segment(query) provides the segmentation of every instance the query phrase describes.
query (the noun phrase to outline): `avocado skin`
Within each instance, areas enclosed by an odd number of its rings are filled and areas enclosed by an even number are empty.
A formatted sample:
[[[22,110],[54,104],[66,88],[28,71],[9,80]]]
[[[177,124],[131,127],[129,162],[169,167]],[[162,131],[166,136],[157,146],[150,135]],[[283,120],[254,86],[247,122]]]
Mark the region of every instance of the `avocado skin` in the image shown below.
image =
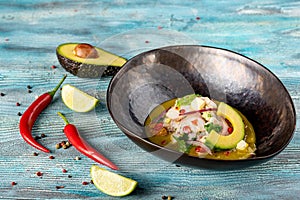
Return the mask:
[[[56,51],[56,54],[59,62],[64,69],[74,75],[83,78],[96,78],[108,76],[114,76],[121,68],[122,67],[110,66],[102,66],[90,64],[81,63],[67,58],[61,55],[60,55],[58,51]]]

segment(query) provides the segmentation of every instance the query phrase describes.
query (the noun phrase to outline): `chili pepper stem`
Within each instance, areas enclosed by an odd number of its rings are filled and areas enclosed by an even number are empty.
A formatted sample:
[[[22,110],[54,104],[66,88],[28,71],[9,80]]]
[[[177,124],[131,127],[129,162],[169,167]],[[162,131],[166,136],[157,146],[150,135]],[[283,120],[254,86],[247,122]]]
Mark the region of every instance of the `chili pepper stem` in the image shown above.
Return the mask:
[[[95,149],[92,147],[82,138],[81,137],[75,125],[69,123],[65,116],[60,112],[57,112],[58,115],[65,121],[66,125],[64,129],[64,132],[71,144],[80,152],[86,156],[99,163],[106,166],[112,168],[110,169],[118,170],[118,167],[100,153]]]
[[[67,126],[69,123],[69,122],[65,116],[60,112],[57,112],[58,115],[63,119]]]
[[[52,91],[51,91],[47,93],[53,97],[64,81],[66,79],[67,75],[64,75],[64,76],[58,84]]]

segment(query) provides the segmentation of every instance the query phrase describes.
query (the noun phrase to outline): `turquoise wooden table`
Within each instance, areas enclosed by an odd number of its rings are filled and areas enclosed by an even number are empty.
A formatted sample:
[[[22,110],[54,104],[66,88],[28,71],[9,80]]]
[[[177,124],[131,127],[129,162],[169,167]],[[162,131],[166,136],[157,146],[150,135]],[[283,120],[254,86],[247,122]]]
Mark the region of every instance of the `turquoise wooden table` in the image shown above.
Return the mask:
[[[59,93],[55,97],[54,102],[41,114],[33,128],[33,136],[46,135],[38,141],[52,151],[49,155],[33,148],[23,141],[18,128],[20,116],[36,97],[54,87],[66,72],[58,63],[54,50],[59,44],[67,42],[86,42],[106,49],[129,59],[140,52],[162,46],[177,44],[197,44],[214,46],[233,50],[252,58],[263,64],[279,77],[289,92],[294,102],[299,118],[300,102],[300,2],[291,0],[247,1],[211,1],[207,0],[197,1],[125,1],[121,0],[109,1],[99,1],[93,0],[81,1],[43,0],[39,1],[23,0],[1,1],[0,3],[0,109],[1,113],[0,134],[0,199],[115,199],[98,191],[90,181],[89,169],[95,162],[77,152],[73,146],[67,149],[56,149],[55,144],[67,139],[62,131],[64,123],[56,114],[60,110],[76,125],[85,139],[120,167],[119,174],[135,179],[139,182],[138,188],[130,195],[122,199],[158,199],[169,195],[177,199],[298,199],[300,192],[300,135],[299,120],[293,139],[285,150],[273,159],[263,164],[240,170],[218,171],[188,168],[163,161],[139,148],[124,135],[115,125],[106,108],[106,91],[111,77],[96,79],[84,79],[69,74],[65,82],[73,85],[99,98],[101,102],[94,110],[88,113],[76,113],[67,108],[62,102]],[[37,176],[37,172],[41,172],[43,176]],[[78,155],[81,159],[75,160]]]

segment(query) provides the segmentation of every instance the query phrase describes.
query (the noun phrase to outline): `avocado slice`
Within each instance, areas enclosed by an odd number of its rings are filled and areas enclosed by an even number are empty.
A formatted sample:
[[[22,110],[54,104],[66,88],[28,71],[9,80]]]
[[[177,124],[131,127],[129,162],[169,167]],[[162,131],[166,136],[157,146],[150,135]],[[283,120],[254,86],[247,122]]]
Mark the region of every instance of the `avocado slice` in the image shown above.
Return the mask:
[[[65,43],[59,45],[56,50],[56,54],[59,62],[65,70],[79,77],[86,78],[97,78],[103,76],[111,76],[116,74],[119,70],[127,61],[126,59],[109,52],[97,47],[95,47],[89,44],[83,43]],[[78,52],[78,49],[83,50]]]
[[[241,117],[235,110],[235,109],[225,103],[221,102],[218,106],[217,115],[222,116],[227,119],[231,123],[233,128],[233,132],[230,135],[226,136],[221,135],[216,132],[216,131],[212,130],[207,137],[205,143],[209,148],[214,149],[218,149],[222,150],[231,149],[235,148],[238,143],[242,140],[244,139],[245,133],[245,126]]]

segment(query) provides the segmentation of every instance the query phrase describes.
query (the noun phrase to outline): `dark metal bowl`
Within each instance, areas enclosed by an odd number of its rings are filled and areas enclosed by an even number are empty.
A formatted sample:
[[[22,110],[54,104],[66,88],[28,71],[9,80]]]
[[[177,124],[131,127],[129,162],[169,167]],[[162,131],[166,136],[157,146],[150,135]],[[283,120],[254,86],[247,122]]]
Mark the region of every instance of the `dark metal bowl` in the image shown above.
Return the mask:
[[[213,169],[232,169],[245,167],[264,162],[281,152],[288,144],[292,138],[296,124],[296,114],[292,100],[287,90],[278,78],[266,68],[255,61],[234,52],[213,47],[189,45],[173,46],[161,48],[142,53],[129,60],[113,78],[110,83],[107,94],[107,102],[109,111],[113,119],[118,126],[131,140],[144,149],[167,161],[185,165]],[[221,101],[225,102],[241,111],[253,125],[256,133],[257,147],[256,156],[245,160],[226,161],[192,157],[157,145],[148,140],[144,128],[145,120],[154,107],[170,99],[183,96],[194,92]]]

